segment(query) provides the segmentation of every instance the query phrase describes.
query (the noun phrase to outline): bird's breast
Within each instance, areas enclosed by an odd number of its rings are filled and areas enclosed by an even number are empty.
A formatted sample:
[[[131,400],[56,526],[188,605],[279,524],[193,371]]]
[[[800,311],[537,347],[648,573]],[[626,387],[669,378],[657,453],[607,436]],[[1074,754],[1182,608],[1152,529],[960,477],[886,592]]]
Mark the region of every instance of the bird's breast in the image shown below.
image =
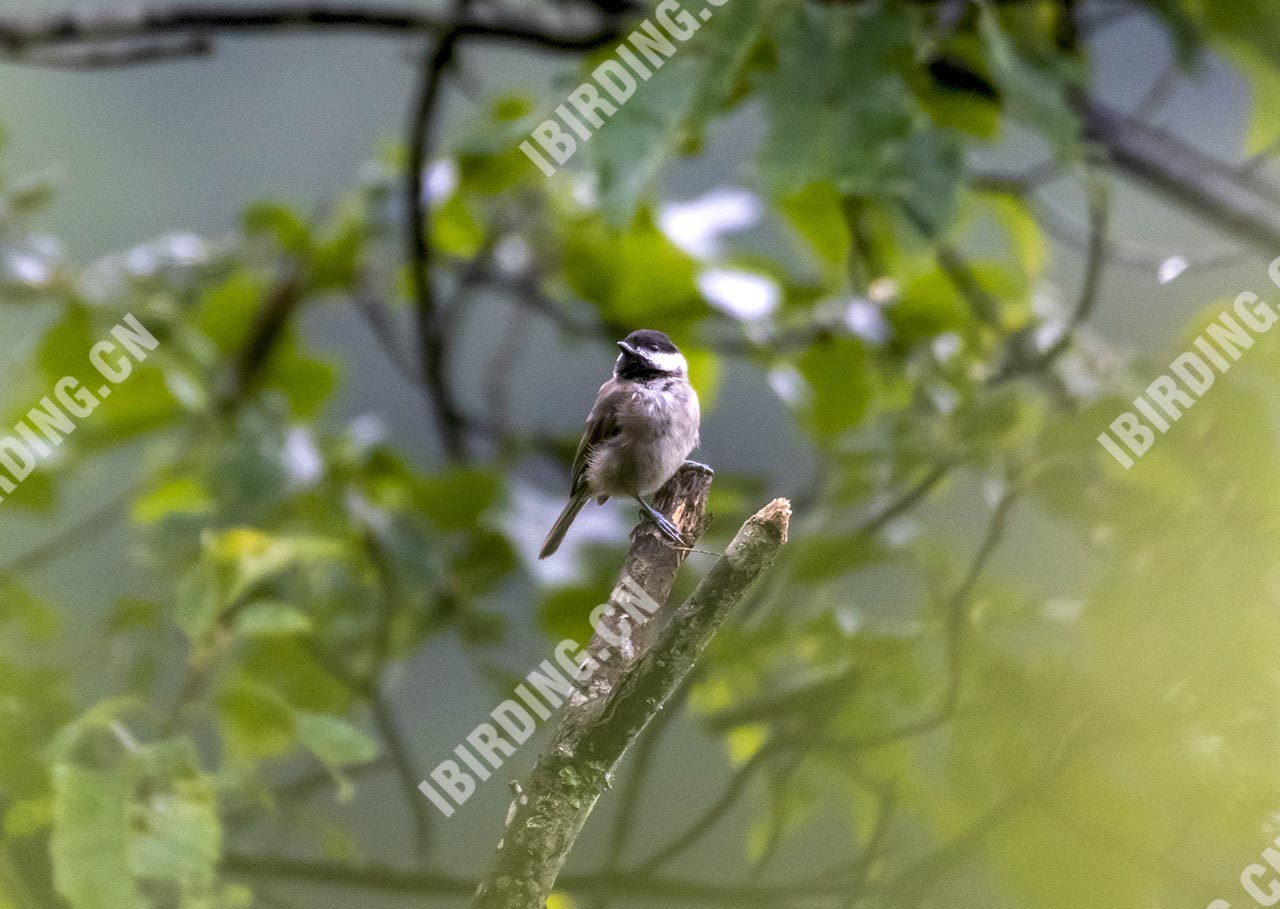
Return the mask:
[[[618,413],[620,430],[609,445],[592,458],[593,487],[614,495],[648,495],[660,488],[676,471],[699,442],[700,413],[696,394],[687,382],[669,379],[659,382],[637,385]]]

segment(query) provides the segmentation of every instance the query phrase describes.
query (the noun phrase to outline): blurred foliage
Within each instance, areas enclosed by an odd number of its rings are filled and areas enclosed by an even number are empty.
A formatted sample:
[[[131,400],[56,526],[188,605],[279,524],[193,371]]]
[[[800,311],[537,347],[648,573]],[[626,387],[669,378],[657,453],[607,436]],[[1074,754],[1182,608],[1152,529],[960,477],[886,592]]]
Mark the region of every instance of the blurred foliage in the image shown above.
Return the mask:
[[[1096,181],[1071,98],[1088,87],[1088,60],[1060,3],[972,4],[953,22],[934,3],[733,0],[603,127],[581,167],[548,180],[515,149],[551,104],[510,94],[491,99],[433,165],[431,226],[443,285],[486,283],[597,344],[642,325],[665,329],[687,353],[708,406],[732,357],[767,377],[819,464],[782,560],[702,663],[689,706],[755,784],[743,854],[761,870],[811,825],[835,811],[848,834],[815,864],[813,881],[861,906],[1199,906],[1232,889],[1237,872],[1273,837],[1280,775],[1276,657],[1280,645],[1280,456],[1271,394],[1280,366],[1274,342],[1261,343],[1128,473],[1094,439],[1158,367],[1125,362],[1085,329],[1053,359],[1038,359],[1069,326],[1071,304],[1046,293],[1047,244],[1024,196],[974,180],[965,162],[1016,128],[1083,183]],[[132,545],[115,566],[137,582],[95,631],[112,685],[86,692],[77,683],[85,658],[64,644],[67,611],[45,601],[23,565],[0,574],[0,907],[239,907],[253,895],[218,868],[237,816],[279,812],[281,770],[320,771],[349,791],[353,772],[388,754],[387,729],[376,722],[379,678],[434,637],[479,654],[505,638],[502,604],[529,586],[509,516],[524,460],[572,452],[573,424],[556,425],[565,445],[473,416],[468,463],[425,466],[396,450],[366,418],[344,425],[332,405],[344,377],[308,344],[299,324],[319,307],[354,306],[408,322],[396,192],[404,155],[394,148],[320,218],[272,200],[249,205],[236,235],[217,240],[174,234],[79,268],[37,227],[52,188],[6,175],[0,183],[0,301],[42,312],[47,324],[5,387],[7,426],[70,374],[92,384],[88,350],[129,312],[141,319],[161,345],[2,506],[10,510],[78,512],[65,490],[94,460],[121,451],[136,465],[137,484],[122,496]],[[719,119],[754,104],[766,123],[744,190],[761,210],[757,243],[696,243],[673,228],[652,184],[672,156],[699,152]],[[1280,135],[1280,21],[1262,0],[1147,0],[1192,69],[1213,49],[1236,61],[1257,92],[1249,146],[1260,150]],[[582,550],[573,582],[540,587],[540,622],[550,636],[574,635],[611,585],[621,550],[615,542]],[[770,493],[757,477],[722,474],[716,480],[714,546]],[[1002,555],[1009,540],[1036,540],[1052,581]],[[921,517],[931,500],[968,502],[977,527]],[[726,273],[769,301],[752,310],[707,288]],[[334,831],[301,827],[298,841],[332,851]]]

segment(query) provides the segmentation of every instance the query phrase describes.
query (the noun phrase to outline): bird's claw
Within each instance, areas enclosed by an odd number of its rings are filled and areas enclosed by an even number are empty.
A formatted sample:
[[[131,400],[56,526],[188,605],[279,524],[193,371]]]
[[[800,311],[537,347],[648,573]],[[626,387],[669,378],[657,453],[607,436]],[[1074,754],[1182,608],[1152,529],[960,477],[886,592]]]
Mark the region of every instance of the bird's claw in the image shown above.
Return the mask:
[[[677,527],[668,519],[664,516],[660,515],[661,520],[657,521],[657,525],[660,531],[674,543],[678,546],[686,546],[685,542]]]
[[[642,509],[642,513],[648,516],[653,522],[662,534],[678,546],[682,547],[686,545],[681,534],[672,521],[656,509]]]

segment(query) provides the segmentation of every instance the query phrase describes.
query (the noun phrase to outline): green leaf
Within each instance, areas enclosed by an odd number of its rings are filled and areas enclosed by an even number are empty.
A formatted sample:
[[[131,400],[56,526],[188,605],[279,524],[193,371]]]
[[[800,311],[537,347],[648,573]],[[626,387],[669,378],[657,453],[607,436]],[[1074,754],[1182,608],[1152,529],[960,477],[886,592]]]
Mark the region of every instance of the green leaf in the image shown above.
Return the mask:
[[[779,44],[789,49],[762,86],[769,126],[760,153],[760,169],[767,184],[783,197],[807,191],[815,184],[831,183],[837,195],[908,203],[931,218],[940,230],[953,218],[962,175],[962,155],[958,138],[931,125],[907,88],[917,21],[901,8],[867,4],[854,9],[814,5],[796,6],[780,26]]]
[[[570,287],[583,298],[599,307],[611,321],[623,324],[649,324],[662,321],[670,333],[673,321],[687,321],[708,310],[694,284],[695,264],[691,258],[669,241],[654,223],[649,212],[643,209],[627,232],[615,232],[597,219],[583,218],[571,224],[565,251],[565,274]]]
[[[337,385],[337,366],[306,353],[302,344],[295,337],[291,336],[279,344],[265,372],[265,381],[283,392],[288,401],[291,413],[301,419],[313,419],[325,402],[329,399]]]
[[[211,562],[203,561],[191,568],[178,584],[175,596],[174,617],[179,627],[191,641],[198,641],[213,628],[225,605],[223,589],[228,582],[226,572]]]
[[[1280,66],[1264,57],[1255,49],[1242,44],[1228,51],[1231,58],[1236,62],[1252,93],[1252,103],[1249,126],[1244,149],[1246,156],[1255,156],[1271,148],[1280,138]]]
[[[798,583],[821,584],[878,561],[884,553],[874,540],[863,534],[855,532],[842,534],[830,534],[803,538],[795,542],[792,567],[792,571]]]
[[[273,690],[242,676],[225,688],[217,698],[218,717],[225,745],[234,756],[252,759],[274,757],[285,753],[292,747],[298,730],[294,713],[286,700]]]
[[[854,338],[830,338],[808,348],[795,363],[810,390],[805,409],[807,426],[820,437],[834,437],[859,424],[866,414],[871,400],[871,389],[863,344]]]
[[[199,781],[185,781],[172,792],[156,792],[134,809],[132,823],[135,833],[130,842],[130,868],[138,879],[171,882],[186,894],[204,894],[212,888],[221,851],[221,831],[211,786]]]
[[[54,818],[54,803],[52,798],[43,798],[25,799],[14,802],[5,813],[4,822],[4,830],[6,837],[23,837],[42,832],[52,825]]]
[[[4,502],[8,505],[37,513],[50,513],[59,502],[58,464],[50,464],[46,462],[38,465],[17,487],[16,491],[5,495]]]
[[[29,641],[47,642],[56,637],[61,627],[58,613],[46,603],[35,596],[21,580],[12,574],[0,573],[0,621],[6,624],[6,637],[12,637],[12,631],[17,630]]]
[[[40,371],[47,385],[51,387],[65,376],[74,376],[83,379],[90,375],[89,352],[98,338],[92,317],[87,307],[78,304],[67,306],[64,310],[61,318],[45,332],[37,352],[37,359]]]
[[[267,284],[260,276],[245,267],[234,271],[221,282],[211,287],[202,294],[198,307],[197,326],[225,353],[239,350],[246,341],[253,326],[256,314],[267,291]]]
[[[827,182],[811,184],[780,199],[777,205],[795,230],[807,243],[822,264],[828,279],[835,279],[843,275],[851,241],[848,228],[834,184]]]
[[[501,532],[480,530],[472,534],[464,549],[453,559],[451,566],[454,579],[462,592],[475,596],[491,591],[504,582],[507,576],[518,567],[519,561],[511,542]]]
[[[595,132],[588,144],[597,171],[600,208],[612,226],[619,228],[629,225],[640,208],[642,197],[651,187],[662,165],[677,151],[702,135],[709,119],[739,94],[744,68],[778,4],[771,0],[737,0],[720,8],[681,46],[647,81],[638,79],[635,91]],[[586,64],[589,68],[601,62],[595,57]]]
[[[796,6],[779,26],[778,43],[790,51],[781,57],[776,71],[764,80],[762,91],[769,113],[769,126],[760,154],[761,173],[769,184],[782,191],[833,179],[841,193],[868,195],[878,192],[883,173],[894,166],[896,147],[913,132],[913,114],[901,69],[909,59],[914,30],[911,19],[899,9],[887,10],[873,3],[867,10],[841,9],[811,5]]]
[[[680,129],[693,101],[702,69],[701,62],[692,56],[678,53],[646,82],[640,81],[634,94],[592,136],[588,146],[597,171],[599,206],[611,225],[621,229],[629,225],[639,207],[641,197],[650,188],[661,166],[680,142]]]
[[[982,205],[989,209],[1005,236],[1007,244],[1027,281],[1027,288],[1042,276],[1048,257],[1047,243],[1034,214],[1026,201],[1003,193],[992,193],[982,197]]]
[[[310,230],[302,216],[293,209],[280,202],[265,200],[248,205],[242,216],[242,228],[250,236],[265,235],[273,239],[282,250],[299,255],[305,255],[311,244]]]
[[[963,335],[972,327],[973,319],[950,279],[939,271],[935,270],[914,277],[903,286],[898,300],[885,310],[885,317],[892,327],[894,342],[908,348],[920,342],[946,332],[953,332]]]
[[[1273,66],[1280,67],[1280,7],[1269,0],[1217,0],[1217,2],[1205,2],[1200,6],[1203,10],[1203,20],[1216,37],[1225,38],[1229,44],[1251,49]]]
[[[955,217],[964,174],[963,149],[955,137],[938,130],[916,131],[903,143],[894,173],[887,175],[879,192],[902,201],[930,223],[935,234],[944,232]]]
[[[130,870],[128,832],[132,782],[121,771],[89,769],[70,764],[59,764],[53,768],[53,831],[50,846],[56,890],[76,909],[141,909],[142,905]]]
[[[1069,83],[1061,73],[1036,64],[1021,54],[1004,30],[990,4],[982,3],[979,16],[979,31],[986,46],[992,76],[1009,110],[1037,130],[1062,154],[1079,146],[1081,124],[1068,98]]]
[[[311,253],[308,264],[309,289],[317,291],[347,290],[355,284],[365,248],[365,224],[355,216],[349,214],[340,218],[335,226],[318,241]]]
[[[325,537],[274,537],[250,528],[235,528],[217,533],[207,533],[202,541],[203,553],[201,560],[189,570],[179,586],[175,614],[178,624],[192,641],[200,641],[228,609],[242,604],[244,599],[298,564],[321,564],[342,558],[344,551],[340,541]]]
[[[86,421],[78,432],[83,433],[86,443],[102,445],[111,444],[163,428],[182,415],[182,407],[169,387],[166,375],[159,367],[134,365],[133,371],[123,383],[114,387],[111,397]]]
[[[957,86],[941,81],[928,69],[913,73],[910,79],[916,98],[935,126],[950,130],[956,130],[983,139],[993,139],[998,135],[1000,119],[998,98],[988,96],[996,93],[964,84]],[[977,36],[967,31],[952,36],[939,49],[936,59],[974,74],[989,82],[989,77],[985,49]]]
[[[259,601],[248,604],[239,614],[236,621],[236,630],[241,635],[249,637],[264,637],[303,635],[312,632],[313,624],[309,617],[288,603],[276,601]]]
[[[144,525],[155,524],[172,514],[201,515],[212,513],[215,502],[201,479],[191,476],[179,476],[162,483],[142,495],[132,505],[132,517],[135,522]]]
[[[327,766],[334,769],[370,762],[377,756],[378,748],[374,739],[343,719],[326,714],[301,712],[295,714],[298,737],[302,744],[314,753]]]
[[[242,669],[256,684],[266,686],[281,696],[295,709],[323,713],[342,713],[350,708],[353,696],[349,685],[335,676],[317,660],[310,643],[295,637],[272,636],[246,639],[243,646]]]
[[[472,258],[479,252],[485,239],[483,228],[473,215],[463,194],[456,193],[432,211],[433,239],[436,245],[444,254],[458,258]]]
[[[448,469],[440,473],[423,478],[417,485],[414,494],[415,504],[438,529],[450,532],[471,529],[477,525],[482,514],[496,502],[499,490],[499,480],[493,472],[478,468],[459,468]]]

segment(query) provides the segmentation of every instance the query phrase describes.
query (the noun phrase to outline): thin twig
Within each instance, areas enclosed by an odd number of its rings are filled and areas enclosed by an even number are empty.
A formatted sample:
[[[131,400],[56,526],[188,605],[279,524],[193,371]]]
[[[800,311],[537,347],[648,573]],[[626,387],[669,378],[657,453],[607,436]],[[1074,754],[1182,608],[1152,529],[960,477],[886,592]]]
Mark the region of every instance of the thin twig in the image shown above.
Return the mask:
[[[37,570],[45,564],[70,553],[77,547],[90,541],[113,526],[123,517],[126,507],[137,492],[137,487],[130,487],[123,493],[108,500],[59,532],[49,539],[15,559],[0,570],[5,573],[22,574]]]
[[[928,217],[913,205],[904,203],[902,209],[919,232],[933,244],[939,268],[952,282],[980,321],[999,332],[1003,333],[1003,319],[999,301],[983,287],[977,276],[961,253],[941,237]]]
[[[865,518],[853,533],[854,541],[859,541],[878,533],[888,524],[917,507],[960,463],[960,458],[952,456],[939,459],[919,480],[899,492],[881,507]],[[753,614],[767,602],[777,590],[786,589],[790,579],[789,565],[785,561],[781,568],[770,573],[765,582],[754,590],[740,611],[745,614]]]
[[[317,791],[335,783],[335,773],[326,766],[302,774],[269,790],[270,804],[282,803],[287,804],[304,800]],[[258,803],[238,807],[225,815],[223,822],[228,831],[232,831],[244,827],[261,816],[264,806]],[[390,759],[385,753],[366,763],[342,768],[342,774],[349,779],[382,771],[390,766]]]
[[[1134,116],[1144,121],[1151,121],[1156,119],[1171,97],[1177,86],[1181,73],[1181,64],[1175,56],[1166,66],[1152,84],[1134,111]]]
[[[1021,173],[1013,174],[1005,173],[979,172],[972,175],[971,182],[975,189],[1018,195],[1026,194],[1050,184],[1065,174],[1062,162],[1055,158],[1050,158],[1033,165]]]
[[[636,874],[651,874],[672,859],[685,852],[707,834],[728,812],[737,802],[739,797],[758,772],[764,768],[777,749],[765,745],[735,771],[719,798],[693,823],[681,834],[640,862],[633,870]]]
[[[285,266],[284,274],[263,301],[256,313],[246,340],[237,352],[233,361],[230,384],[221,402],[224,409],[232,409],[241,404],[255,389],[274,353],[286,336],[289,324],[304,301],[306,293],[305,264],[293,261]]]
[[[983,538],[974,554],[961,582],[947,599],[944,611],[944,626],[948,680],[938,706],[926,716],[884,733],[868,736],[843,737],[825,741],[824,749],[842,752],[878,748],[932,731],[949,721],[958,710],[963,679],[963,647],[965,626],[970,614],[969,601],[980,578],[1006,532],[1009,516],[1017,497],[1014,487],[1009,486],[1003,492],[993,511]]]
[[[438,111],[446,77],[460,37],[459,29],[451,28],[441,35],[433,52],[425,57],[420,71],[419,88],[412,106],[407,133],[408,160],[404,186],[412,295],[414,300],[420,369],[446,454],[452,460],[464,459],[466,455],[464,425],[448,379],[448,345],[444,325],[445,315],[440,311],[433,286],[430,212],[425,190],[425,170],[431,154],[440,117]],[[465,10],[466,0],[458,0],[457,10]]]
[[[1104,184],[1094,184],[1089,186],[1089,238],[1084,277],[1076,305],[1061,332],[1051,345],[1039,353],[1029,354],[1015,343],[1010,347],[1010,359],[992,379],[992,385],[1021,374],[1045,371],[1068,350],[1078,332],[1091,316],[1099,296],[1105,267],[1108,262],[1108,236],[1110,213],[1110,190]],[[1030,336],[1017,335],[1017,339]]]
[[[406,383],[415,388],[422,389],[422,379],[417,367],[399,346],[397,334],[398,329],[387,307],[374,293],[370,285],[370,279],[363,277],[359,289],[351,297],[357,313],[369,328],[372,335],[382,350],[387,360]]]
[[[1107,264],[1154,274],[1172,256],[1171,252],[1141,246],[1119,237],[1111,237],[1108,243]],[[1090,241],[1087,228],[1083,229],[1047,202],[1039,201],[1035,206],[1037,221],[1047,233],[1063,244],[1087,255]],[[1188,268],[1201,272],[1237,266],[1257,257],[1257,253],[1236,249],[1225,250],[1188,257]]]
[[[426,801],[417,787],[426,777],[418,768],[390,705],[380,692],[374,692],[369,699],[369,706],[374,723],[387,750],[387,754],[402,791],[402,796],[409,809],[413,823],[415,852],[420,861],[426,861],[429,855],[432,839],[432,820]]]
[[[691,691],[697,669],[670,698],[665,707],[644,731],[633,749],[632,768],[619,794],[618,807],[610,833],[609,843],[603,867],[605,874],[619,871],[625,856],[625,848],[636,821],[645,788],[659,743]],[[609,901],[606,895],[598,900],[594,909],[607,909]]]
[[[818,875],[819,880],[844,880],[851,884],[854,890],[862,890],[867,883],[873,864],[880,854],[888,834],[897,804],[897,794],[891,787],[885,786],[878,793],[878,809],[876,822],[860,854],[850,861],[836,866]]]

